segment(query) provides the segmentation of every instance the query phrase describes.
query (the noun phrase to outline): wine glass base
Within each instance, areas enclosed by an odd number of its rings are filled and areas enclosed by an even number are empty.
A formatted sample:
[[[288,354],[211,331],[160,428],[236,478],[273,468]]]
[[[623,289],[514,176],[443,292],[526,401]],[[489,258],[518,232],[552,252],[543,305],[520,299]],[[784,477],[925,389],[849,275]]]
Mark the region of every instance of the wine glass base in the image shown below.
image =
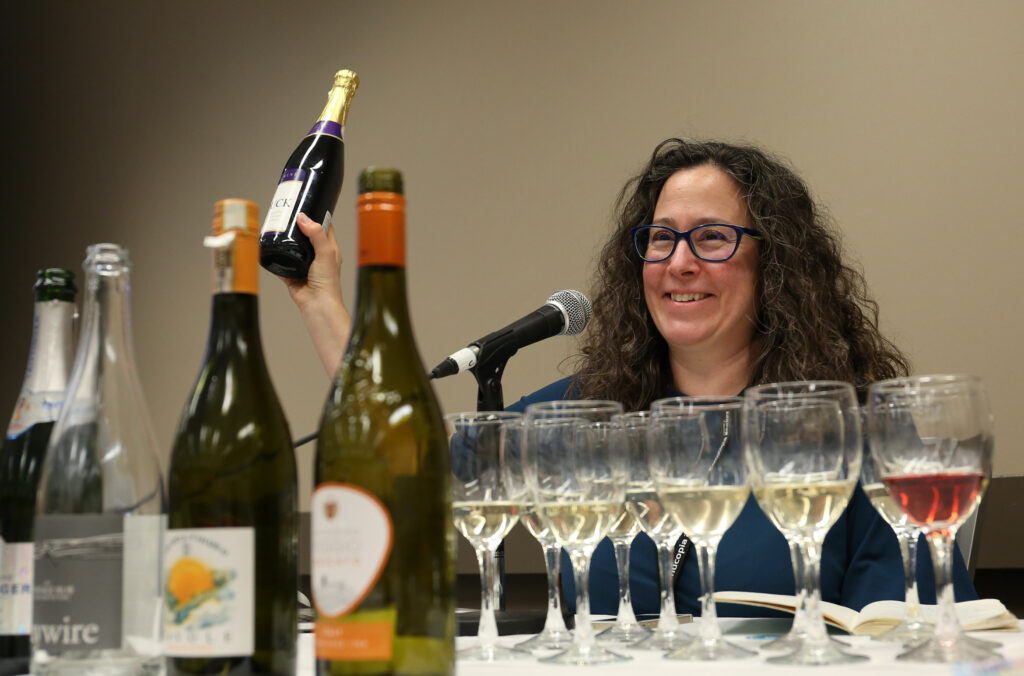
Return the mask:
[[[513,648],[509,648],[498,645],[481,645],[467,647],[456,651],[456,656],[458,660],[492,662],[502,660],[506,660],[523,659],[532,657],[531,652],[524,650],[520,650],[517,646]]]
[[[519,650],[534,651],[566,650],[572,645],[572,634],[569,630],[564,628],[556,629],[545,628],[541,633],[537,634],[530,638],[518,643],[514,647]]]
[[[927,639],[934,635],[934,625],[930,623],[921,621],[908,622],[905,618],[900,623],[889,629],[872,637],[872,640],[886,642],[898,642],[909,646],[918,643]]]
[[[966,634],[962,634],[962,639],[972,646],[980,648],[991,649],[1000,648],[1003,644],[999,642],[986,640],[978,638]],[[913,647],[912,645],[907,647]]]
[[[663,629],[659,628],[650,633],[647,637],[629,646],[632,649],[668,651],[676,650],[693,642],[694,640],[693,636],[683,632],[681,627],[676,627],[669,629]]]
[[[631,644],[641,640],[650,635],[653,631],[633,620],[632,622],[617,622],[612,626],[600,632],[595,636],[603,643],[624,643]]]
[[[537,660],[544,663],[568,665],[585,665],[602,664],[622,662],[632,660],[630,656],[622,655],[606,649],[593,642],[585,645],[573,644],[568,650]]]
[[[800,631],[792,630],[786,634],[763,644],[759,646],[761,650],[772,651],[795,651],[800,648],[807,636],[806,632]],[[847,642],[837,639],[829,633],[828,638],[830,643],[840,649],[851,647]]]
[[[728,642],[723,638],[719,637],[714,639],[706,640],[698,638],[686,645],[666,655],[666,659],[711,661],[727,659],[736,659],[752,657],[758,653]]]
[[[962,635],[951,641],[943,641],[935,636],[929,638],[896,657],[897,660],[906,661],[942,663],[969,662],[997,659],[1002,657],[990,648],[977,645],[970,641],[962,640],[969,637]]]
[[[810,665],[850,664],[869,660],[867,656],[845,652],[838,647],[830,640],[822,644],[814,644],[804,638],[795,652],[769,658],[766,661],[773,664],[800,665]]]

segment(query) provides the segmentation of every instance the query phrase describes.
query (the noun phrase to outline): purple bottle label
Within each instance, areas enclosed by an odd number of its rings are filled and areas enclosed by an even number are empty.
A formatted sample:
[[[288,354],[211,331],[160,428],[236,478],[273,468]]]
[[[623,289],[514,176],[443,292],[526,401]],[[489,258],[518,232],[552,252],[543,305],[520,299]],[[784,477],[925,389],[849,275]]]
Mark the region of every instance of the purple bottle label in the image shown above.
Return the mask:
[[[299,168],[293,169],[285,169],[282,174],[279,180],[279,184],[286,181],[304,181],[307,176],[306,170]]]
[[[342,139],[342,128],[339,123],[332,121],[318,121],[310,130],[309,135],[318,134],[324,134],[333,136]]]

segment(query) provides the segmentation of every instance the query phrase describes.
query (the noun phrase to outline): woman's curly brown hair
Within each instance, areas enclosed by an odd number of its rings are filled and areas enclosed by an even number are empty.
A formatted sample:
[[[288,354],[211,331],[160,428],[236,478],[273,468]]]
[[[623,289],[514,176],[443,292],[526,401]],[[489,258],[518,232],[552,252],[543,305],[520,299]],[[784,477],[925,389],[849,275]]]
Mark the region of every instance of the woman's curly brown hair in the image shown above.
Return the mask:
[[[863,274],[843,262],[840,238],[827,217],[819,211],[802,180],[780,161],[757,148],[710,141],[700,142],[673,138],[659,143],[645,169],[624,186],[617,203],[617,227],[601,252],[593,295],[593,320],[584,339],[576,365],[575,386],[585,398],[610,398],[622,402],[627,411],[643,409],[675,388],[669,363],[667,344],[654,325],[643,298],[642,261],[633,249],[630,228],[650,222],[664,182],[678,170],[710,164],[722,170],[740,186],[754,228],[763,235],[758,256],[757,315],[751,384],[796,380],[827,379],[842,380],[861,386],[868,382],[907,374],[910,365],[899,349],[878,332],[878,306],[869,296]]]

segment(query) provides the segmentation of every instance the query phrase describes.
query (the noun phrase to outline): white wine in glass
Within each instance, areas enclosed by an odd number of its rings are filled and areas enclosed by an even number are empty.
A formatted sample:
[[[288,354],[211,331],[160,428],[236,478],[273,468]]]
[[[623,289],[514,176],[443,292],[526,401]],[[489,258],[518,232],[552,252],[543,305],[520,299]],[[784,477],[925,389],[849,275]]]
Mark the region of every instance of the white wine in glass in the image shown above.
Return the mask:
[[[621,452],[621,425],[613,422],[613,417],[622,413],[622,406],[616,402],[579,400],[547,402],[530,405],[526,410],[526,437],[523,466],[538,514],[570,557],[575,578],[577,620],[571,648],[541,661],[562,664],[588,665],[622,661],[630,658],[605,649],[596,643],[590,619],[588,582],[590,558],[597,544],[607,533],[617,518],[625,496],[626,461]]]
[[[716,607],[713,596],[716,552],[722,537],[739,515],[751,493],[744,458],[744,431],[741,422],[743,399],[736,397],[675,397],[654,402],[648,434],[648,464],[661,504],[678,521],[695,545],[701,577],[701,616],[696,639],[668,654],[667,658],[709,661],[752,657],[755,653],[725,640],[718,625]]]
[[[852,384],[834,381],[804,381],[761,385],[745,391],[744,427],[747,435],[746,454],[754,494],[761,509],[791,543],[799,541],[803,560],[799,568],[805,589],[805,632],[793,652],[770,658],[768,662],[791,665],[818,665],[852,663],[867,660],[865,656],[845,652],[828,637],[821,610],[819,579],[822,546],[827,532],[845,509],[859,477],[863,446],[859,410]]]
[[[508,473],[504,468],[507,456],[512,454],[519,463],[520,455],[507,447],[519,445],[522,435],[522,416],[516,413],[500,412],[466,412],[447,415],[445,421],[448,430],[451,461],[454,525],[473,547],[480,567],[481,585],[481,606],[476,645],[458,651],[456,656],[463,659],[489,661],[527,657],[530,653],[500,646],[497,641],[498,635],[494,605],[500,583],[496,574],[496,551],[503,540],[516,523],[524,500],[526,487],[508,480]]]

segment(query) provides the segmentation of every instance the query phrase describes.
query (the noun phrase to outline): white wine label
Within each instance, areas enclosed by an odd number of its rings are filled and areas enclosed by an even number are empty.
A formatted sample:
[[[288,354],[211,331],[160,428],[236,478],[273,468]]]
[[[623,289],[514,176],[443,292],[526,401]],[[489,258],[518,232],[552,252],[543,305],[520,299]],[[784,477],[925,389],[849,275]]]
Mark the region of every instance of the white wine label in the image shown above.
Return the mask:
[[[30,427],[38,423],[51,422],[56,420],[60,412],[63,402],[65,393],[61,391],[45,391],[41,392],[23,391],[20,395],[13,415],[7,430],[7,438],[17,437]]]
[[[336,618],[347,614],[356,608],[377,582],[389,558],[393,539],[393,525],[388,511],[376,496],[357,486],[335,483],[318,485],[311,499],[311,584],[314,604],[319,614],[327,618]]]
[[[7,543],[0,538],[0,636],[13,635],[28,635],[31,629],[32,611],[33,543]]]
[[[166,572],[164,626],[164,647],[166,655],[180,657],[221,656],[248,656],[254,653],[255,536],[253,528],[231,528],[169,529],[165,537],[164,564]]]
[[[88,514],[84,515],[37,515],[34,524],[35,545],[34,552],[35,562],[32,639],[34,646],[58,654],[66,651],[95,650],[122,647],[122,604],[123,516],[119,514]]]
[[[286,230],[290,223],[293,210],[306,178],[306,171],[301,169],[288,169],[283,172],[269,208],[261,232],[261,236],[269,232],[280,232]]]

